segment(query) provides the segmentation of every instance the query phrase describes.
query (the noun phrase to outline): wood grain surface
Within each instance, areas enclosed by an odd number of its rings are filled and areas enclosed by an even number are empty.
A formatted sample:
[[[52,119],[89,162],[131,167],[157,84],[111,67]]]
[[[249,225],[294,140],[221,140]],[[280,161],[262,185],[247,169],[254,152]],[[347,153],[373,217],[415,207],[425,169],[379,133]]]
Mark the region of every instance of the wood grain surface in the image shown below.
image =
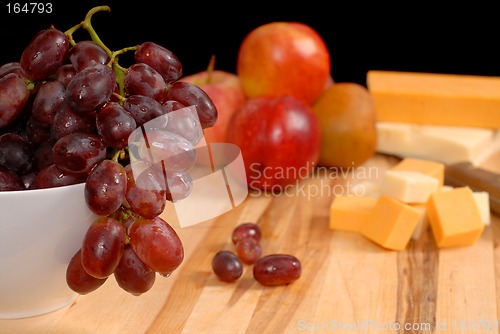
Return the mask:
[[[143,296],[132,296],[120,289],[112,278],[92,294],[79,297],[73,305],[46,315],[25,319],[0,321],[0,333],[114,334],[171,333],[497,333],[500,306],[500,219],[496,215],[475,246],[437,250],[430,230],[417,241],[412,241],[404,252],[388,251],[357,234],[330,230],[328,226],[330,205],[336,192],[349,190],[348,185],[368,181],[360,174],[341,175],[322,170],[280,196],[250,193],[244,203],[235,209],[207,222],[177,230],[183,241],[186,253],[184,262],[170,278],[157,277],[154,287]],[[300,279],[287,286],[263,287],[253,279],[251,266],[246,266],[242,277],[233,284],[220,282],[211,271],[211,261],[214,254],[220,249],[233,249],[230,237],[232,229],[241,222],[255,222],[262,228],[263,254],[280,253],[293,254],[301,260],[303,270]],[[378,155],[362,166],[376,172],[370,174],[371,181],[376,181],[385,169],[397,162],[396,158]],[[485,168],[500,172],[500,156],[494,156],[484,164]]]

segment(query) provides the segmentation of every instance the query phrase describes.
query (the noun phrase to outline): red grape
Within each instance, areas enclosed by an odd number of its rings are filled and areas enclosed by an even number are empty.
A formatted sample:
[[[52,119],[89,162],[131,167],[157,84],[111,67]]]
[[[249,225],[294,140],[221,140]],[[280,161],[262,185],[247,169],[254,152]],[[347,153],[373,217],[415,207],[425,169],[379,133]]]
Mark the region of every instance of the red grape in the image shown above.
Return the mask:
[[[236,253],[243,263],[248,264],[252,264],[256,263],[259,258],[261,257],[262,253],[262,247],[260,243],[256,239],[252,238],[243,238],[238,241],[236,245]]]
[[[31,116],[28,120],[26,124],[26,137],[35,147],[50,139],[51,136],[50,131],[50,125],[39,122],[35,117]]]
[[[97,64],[107,64],[109,60],[109,56],[103,48],[91,40],[83,40],[76,43],[69,51],[69,55],[68,57],[75,70],[78,72],[90,66]]]
[[[93,133],[96,127],[96,114],[83,114],[77,113],[64,101],[54,116],[53,121],[50,126],[50,137],[53,139],[59,139],[69,134],[77,132],[84,133]]]
[[[19,76],[24,77],[26,76],[19,62],[8,62],[10,63],[6,63],[1,66],[0,67],[0,78],[10,73],[17,73]]]
[[[39,171],[50,165],[54,164],[53,160],[52,149],[55,142],[54,140],[47,140],[36,147],[34,154],[34,166],[37,171]]]
[[[110,98],[112,96],[115,86],[116,78],[115,74],[111,68],[105,65],[99,64],[95,64],[95,65],[87,67],[77,73],[67,85],[65,93],[65,99],[74,112],[85,113],[94,112],[101,108]]]
[[[126,245],[124,252],[118,265],[114,272],[114,276],[119,286],[126,291],[134,295],[139,295],[150,290],[154,284],[156,277],[156,272],[147,266],[134,252],[130,245]]]
[[[24,190],[24,184],[22,180],[19,175],[12,171],[11,171],[4,167],[0,166],[0,191],[15,191]]]
[[[66,281],[69,287],[74,291],[81,295],[84,295],[94,291],[104,284],[107,278],[96,278],[88,274],[82,265],[81,260],[81,248],[71,259],[68,265],[66,272]]]
[[[168,201],[175,202],[186,198],[192,193],[193,187],[193,181],[191,175],[187,172],[166,172],[166,197]]]
[[[17,73],[10,73],[0,78],[0,129],[9,125],[15,121],[21,113],[29,98],[30,93],[23,79]]]
[[[299,278],[302,270],[300,261],[295,256],[286,254],[271,254],[260,258],[254,265],[253,270],[253,276],[260,284],[268,286],[285,285],[291,283]]]
[[[34,149],[31,143],[23,137],[17,134],[11,133],[6,133],[0,136],[0,165],[9,169],[18,174],[21,174],[30,171],[33,165],[34,155]]]
[[[82,265],[86,272],[90,275],[97,278],[105,278],[112,274],[118,265],[124,251],[125,239],[125,231],[122,224],[116,219],[105,217],[99,217],[89,227],[83,239],[81,250],[81,259]]]
[[[40,122],[47,125],[51,124],[56,113],[64,100],[65,87],[63,83],[59,81],[48,81],[43,83],[42,83],[34,99],[32,109],[32,115]]]
[[[26,75],[30,79],[36,81],[45,79],[50,75],[54,74],[61,65],[66,61],[69,51],[69,39],[63,32],[57,29],[51,28],[39,32],[26,47],[21,55],[20,64]]]
[[[71,64],[65,64],[58,68],[58,69],[54,75],[54,79],[63,83],[64,86],[66,87],[71,80],[76,74],[77,72],[73,65]]]
[[[118,102],[108,102],[97,114],[96,121],[97,131],[102,138],[103,141],[106,146],[119,149],[125,148],[128,144],[128,140],[131,133],[135,130],[137,126],[136,122],[130,113],[123,108]]]
[[[199,120],[196,111],[196,107],[187,107],[180,109],[176,110],[167,114],[168,120],[167,124],[164,129],[171,132],[179,135],[183,137],[189,141],[193,146],[197,145],[203,137],[203,131]]]
[[[106,146],[102,143],[101,138],[97,134],[75,133],[71,133],[57,140],[53,147],[53,156],[54,162],[61,170],[72,173],[83,173],[88,172],[106,157]]]
[[[166,112],[160,103],[152,98],[147,96],[139,95],[130,95],[123,104],[123,106],[127,111],[131,113],[136,122],[138,126],[142,125],[147,122],[165,114]]]
[[[222,281],[230,283],[235,281],[241,277],[243,273],[243,266],[241,261],[236,254],[228,250],[222,250],[217,252],[212,259],[212,269],[216,276]]]
[[[128,233],[130,240],[130,245],[139,258],[149,267],[164,276],[169,276],[182,263],[184,256],[184,249],[180,238],[175,230],[164,220],[160,217],[149,219],[139,217],[129,228]]]
[[[166,195],[164,176],[161,167],[150,165],[141,161],[137,161],[130,164],[125,167],[127,178],[127,187],[125,197],[130,208],[137,214],[148,219],[153,218],[159,215],[163,212],[167,200]]]
[[[244,223],[240,224],[234,228],[232,234],[231,238],[234,245],[236,245],[240,240],[248,238],[252,238],[256,240],[256,241],[260,241],[261,237],[261,232],[260,228],[257,224],[248,222],[250,223]]]
[[[217,122],[218,112],[211,98],[197,85],[187,82],[177,81],[172,84],[167,94],[167,99],[177,101],[186,106],[196,106],[199,120],[203,129],[211,127]]]
[[[162,76],[157,71],[147,64],[143,63],[136,63],[131,66],[128,69],[124,79],[124,86],[125,90],[128,95],[141,95],[150,97],[162,104],[166,101],[166,92],[167,86]]]
[[[172,111],[178,110],[186,107],[186,106],[177,101],[173,100],[168,100],[162,104],[163,107],[166,112],[169,113]]]
[[[182,66],[177,56],[172,52],[164,47],[152,42],[145,42],[140,44],[139,48],[135,51],[134,56],[136,63],[144,63],[149,65],[162,75],[164,81],[168,84],[177,80],[182,76]]]
[[[84,195],[87,205],[96,215],[107,216],[118,210],[122,204],[127,187],[127,178],[125,168],[119,163],[113,160],[105,159],[98,164],[90,173],[88,178],[85,184]]]
[[[181,136],[171,132],[158,130],[156,131],[153,130],[145,132],[147,133],[134,143],[137,147],[138,158],[149,163],[159,163],[163,161],[165,170],[169,172],[181,172],[189,170],[196,162],[196,152],[194,147],[188,140]]]
[[[58,187],[82,183],[86,181],[88,174],[86,173],[69,173],[61,170],[54,164],[52,164],[38,171],[35,181],[35,184],[37,189]]]

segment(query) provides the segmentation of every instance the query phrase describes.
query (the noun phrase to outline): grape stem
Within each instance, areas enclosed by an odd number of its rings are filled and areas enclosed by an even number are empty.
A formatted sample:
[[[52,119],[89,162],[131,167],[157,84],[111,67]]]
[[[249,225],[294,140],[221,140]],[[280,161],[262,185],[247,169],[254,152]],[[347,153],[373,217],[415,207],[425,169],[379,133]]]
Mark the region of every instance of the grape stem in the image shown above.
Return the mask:
[[[93,42],[103,48],[110,58],[108,65],[112,68],[116,76],[116,80],[121,96],[125,96],[124,85],[124,77],[127,72],[126,69],[119,65],[118,60],[119,56],[124,53],[130,51],[134,51],[138,49],[138,45],[121,49],[117,51],[112,51],[105,45],[96,32],[92,25],[91,20],[94,14],[101,11],[105,11],[110,12],[110,6],[96,6],[88,11],[83,21],[67,30],[65,33],[68,37],[69,41],[72,46],[76,45],[73,35],[74,32],[81,28],[85,29],[89,34]]]
[[[137,44],[136,46],[128,47],[115,51],[110,54],[110,63],[109,63],[112,67],[115,73],[116,79],[116,81],[118,85],[120,93],[121,96],[125,96],[124,85],[124,77],[127,72],[127,69],[120,66],[119,62],[118,61],[120,55],[124,53],[129,51],[133,51],[137,50],[139,46]]]
[[[94,42],[103,48],[110,57],[112,56],[112,52],[101,40],[94,29],[91,23],[91,19],[93,15],[94,14],[100,11],[110,11],[110,7],[108,6],[99,6],[92,8],[87,14],[83,22],[82,23],[82,27],[86,30],[87,30],[91,37]]]
[[[126,153],[124,149],[118,149],[114,151],[112,155],[111,160],[116,161],[114,162],[119,162],[119,160],[124,159],[126,157]]]

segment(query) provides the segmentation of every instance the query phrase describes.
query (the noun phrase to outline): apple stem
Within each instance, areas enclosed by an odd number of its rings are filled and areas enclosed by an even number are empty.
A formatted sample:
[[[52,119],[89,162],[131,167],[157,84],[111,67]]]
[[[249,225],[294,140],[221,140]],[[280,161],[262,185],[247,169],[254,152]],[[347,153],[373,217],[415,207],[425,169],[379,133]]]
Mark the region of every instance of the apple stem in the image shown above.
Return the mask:
[[[215,66],[215,62],[216,58],[215,55],[212,55],[209,62],[207,69],[207,82],[210,83],[212,79],[212,74],[214,70]]]

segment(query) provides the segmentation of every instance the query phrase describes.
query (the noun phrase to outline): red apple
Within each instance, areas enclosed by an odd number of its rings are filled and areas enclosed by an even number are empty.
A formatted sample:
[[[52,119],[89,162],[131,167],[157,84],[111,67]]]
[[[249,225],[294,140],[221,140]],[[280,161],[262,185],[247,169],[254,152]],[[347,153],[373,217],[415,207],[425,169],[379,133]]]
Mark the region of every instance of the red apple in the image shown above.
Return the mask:
[[[249,188],[278,192],[285,190],[287,186],[292,185],[309,175],[319,159],[321,140],[321,128],[309,105],[293,96],[282,96],[280,97],[257,97],[248,99],[242,107],[233,116],[230,121],[226,138],[228,142],[237,145],[241,150]]]
[[[226,132],[229,120],[234,112],[239,109],[246,99],[241,87],[239,77],[235,74],[230,72],[219,70],[214,70],[210,67],[205,71],[193,74],[180,79],[180,81],[190,82],[198,86],[205,91],[212,100],[218,111],[218,118],[214,126],[204,129],[204,135],[207,142],[225,142]]]
[[[317,99],[322,92],[329,79],[331,67],[331,61],[329,51],[325,42],[316,30],[309,26],[299,22],[272,22],[260,26],[251,31],[245,37],[241,43],[237,57],[237,73],[239,77],[244,91],[247,97],[291,95],[311,104]]]

